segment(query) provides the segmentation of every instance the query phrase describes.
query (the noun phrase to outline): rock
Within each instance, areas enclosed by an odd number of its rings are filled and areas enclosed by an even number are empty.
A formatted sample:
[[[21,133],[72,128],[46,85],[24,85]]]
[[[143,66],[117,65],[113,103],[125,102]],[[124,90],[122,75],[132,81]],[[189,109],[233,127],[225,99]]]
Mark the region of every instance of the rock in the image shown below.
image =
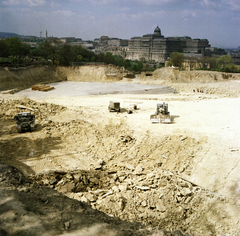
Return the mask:
[[[144,191],[150,190],[150,188],[149,187],[141,186],[134,186],[137,188]]]
[[[66,184],[65,182],[63,186],[59,186],[60,190],[65,193],[70,192],[72,192],[74,190],[75,186],[76,185],[72,182],[67,182]]]
[[[124,211],[123,210],[125,206],[124,200],[123,199],[119,199],[121,200],[117,203],[118,205],[118,207],[120,211]]]
[[[182,188],[180,191],[180,193],[184,196],[188,196],[192,194],[192,191],[188,188]]]
[[[127,163],[126,166],[127,169],[132,170],[134,169],[134,166],[131,165]]]
[[[48,199],[46,195],[42,195],[40,197],[39,195],[39,199],[43,202],[46,202]]]
[[[93,168],[96,170],[101,170],[102,166],[101,165],[97,165]]]
[[[120,176],[119,179],[120,182],[123,182],[126,178],[126,176]]]
[[[128,185],[126,184],[122,184],[118,186],[118,189],[122,192],[127,191]]]
[[[69,229],[70,227],[70,222],[69,221],[64,223],[65,230]]]
[[[87,202],[85,203],[90,204],[90,201],[84,196],[82,196],[81,199],[82,202]]]
[[[80,173],[75,173],[73,174],[74,182],[77,182],[81,180],[81,178],[82,174]]]
[[[98,183],[99,185],[99,180],[97,178],[93,177],[89,179],[89,181],[97,185]]]
[[[113,186],[112,189],[114,192],[119,192],[119,190],[117,186]]]
[[[157,211],[164,212],[166,211],[166,207],[165,207],[163,202],[162,201],[158,201],[156,204],[156,207]]]
[[[101,195],[105,194],[109,192],[109,190],[99,189],[95,191],[88,191],[91,193],[98,196]],[[118,189],[118,188],[117,187],[117,189]]]
[[[96,163],[97,167],[99,165],[104,165],[106,163],[101,159],[99,159]]]
[[[102,196],[101,199],[106,198],[108,196],[113,194],[113,192],[111,191],[107,193]]]
[[[139,164],[135,169],[136,174],[137,173],[141,173],[143,170],[143,169]]]
[[[75,192],[79,192],[84,191],[85,187],[81,182],[78,182],[75,187]]]
[[[54,185],[59,181],[55,178],[54,178],[50,180],[49,183],[50,185]]]
[[[97,197],[94,195],[88,192],[88,193],[85,194],[85,197],[91,202],[93,202],[97,200]]]

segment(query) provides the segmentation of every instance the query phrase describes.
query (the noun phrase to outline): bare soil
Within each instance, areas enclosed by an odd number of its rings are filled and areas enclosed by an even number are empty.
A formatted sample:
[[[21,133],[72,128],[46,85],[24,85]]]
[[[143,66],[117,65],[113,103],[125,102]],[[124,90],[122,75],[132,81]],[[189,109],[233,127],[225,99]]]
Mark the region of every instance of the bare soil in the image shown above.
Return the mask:
[[[0,235],[213,235],[238,235],[240,231],[239,196],[240,187],[239,180],[240,166],[239,161],[240,135],[240,97],[240,75],[226,75],[213,72],[180,72],[173,68],[154,71],[152,77],[141,75],[134,79],[124,78],[117,82],[169,85],[179,93],[155,94],[114,94],[79,96],[49,96],[30,99],[18,94],[0,94],[0,195]],[[19,105],[31,108],[36,117],[36,132],[17,133],[13,117],[19,112],[29,110],[23,109]],[[152,124],[149,119],[155,111],[157,102],[168,102],[172,124]],[[107,107],[110,100],[121,101],[121,112],[117,113],[108,111]],[[77,73],[77,69],[72,70],[62,69],[73,80],[79,75],[75,81],[81,81],[81,73]],[[131,114],[126,113],[127,101],[135,101],[139,108]],[[108,78],[103,82],[113,82]],[[85,67],[84,76],[88,75]],[[95,74],[102,73],[102,69]],[[93,76],[90,81],[95,81]]]

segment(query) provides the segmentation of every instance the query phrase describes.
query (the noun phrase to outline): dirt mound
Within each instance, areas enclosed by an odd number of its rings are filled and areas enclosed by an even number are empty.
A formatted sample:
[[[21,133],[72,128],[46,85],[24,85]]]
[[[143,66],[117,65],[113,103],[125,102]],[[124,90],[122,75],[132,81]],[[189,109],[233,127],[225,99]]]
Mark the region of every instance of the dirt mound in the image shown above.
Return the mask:
[[[124,76],[129,76],[130,73],[122,67],[121,68],[111,65],[107,65],[95,66],[87,65],[89,66],[71,67],[73,68],[65,67],[59,67],[57,73],[61,75],[61,73],[65,75],[68,81],[72,81],[91,82],[110,82],[122,80]]]
[[[179,68],[165,67],[158,69],[153,72],[153,77],[157,78],[166,82],[179,83],[190,83],[195,82],[200,83],[204,83],[208,82],[209,83],[216,82],[220,82],[226,80],[239,80],[240,78],[240,74],[238,73],[227,73],[212,71],[180,71]]]
[[[240,94],[239,83],[240,77],[240,73],[226,73],[211,71],[180,71],[179,68],[165,67],[153,71],[152,76],[146,76],[144,73],[137,77],[139,83],[152,84],[161,84],[170,86],[179,92],[188,93],[192,93],[199,94],[199,96],[207,94],[215,94],[221,97],[238,97]]]

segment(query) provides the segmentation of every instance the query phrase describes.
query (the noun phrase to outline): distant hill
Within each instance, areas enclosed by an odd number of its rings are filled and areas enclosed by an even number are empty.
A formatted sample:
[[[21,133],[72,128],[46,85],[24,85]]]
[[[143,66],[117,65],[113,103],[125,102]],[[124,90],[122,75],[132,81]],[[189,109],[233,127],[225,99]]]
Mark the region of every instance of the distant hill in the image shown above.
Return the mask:
[[[4,38],[15,37],[22,37],[19,35],[14,33],[4,32],[0,32],[0,38]]]
[[[0,32],[0,38],[5,38],[16,37],[23,38],[30,37],[37,38],[37,36],[33,36],[29,35],[25,36],[26,35],[20,35],[15,33],[5,32]]]

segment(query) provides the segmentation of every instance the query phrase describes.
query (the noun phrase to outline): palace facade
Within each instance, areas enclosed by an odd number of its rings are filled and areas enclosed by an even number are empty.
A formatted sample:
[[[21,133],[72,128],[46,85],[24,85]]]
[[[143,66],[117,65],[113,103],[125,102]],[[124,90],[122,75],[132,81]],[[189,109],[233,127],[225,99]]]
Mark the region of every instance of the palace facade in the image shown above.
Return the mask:
[[[168,58],[172,52],[179,52],[192,54],[199,53],[199,49],[201,49],[201,52],[204,53],[206,47],[210,47],[208,39],[193,39],[188,36],[164,37],[161,33],[161,29],[157,26],[153,34],[147,34],[140,37],[134,37],[129,40],[128,45],[128,50],[126,55],[126,59],[137,60],[153,61],[161,63],[164,63]]]

